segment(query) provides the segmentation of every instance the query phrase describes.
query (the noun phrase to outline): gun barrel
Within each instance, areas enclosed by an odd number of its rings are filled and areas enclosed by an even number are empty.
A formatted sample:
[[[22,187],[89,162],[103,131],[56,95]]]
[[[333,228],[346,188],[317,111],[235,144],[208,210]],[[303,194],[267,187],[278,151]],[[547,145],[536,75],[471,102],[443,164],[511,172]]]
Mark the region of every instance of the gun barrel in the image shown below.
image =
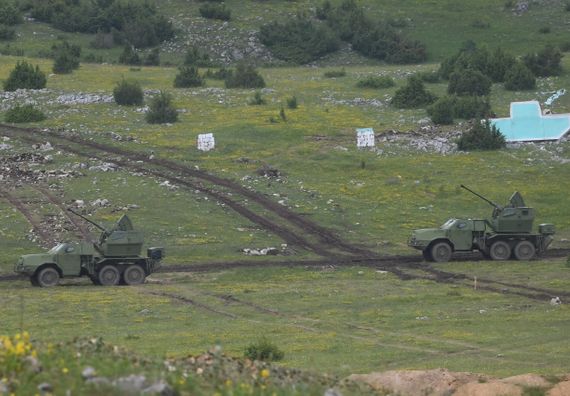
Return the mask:
[[[502,207],[494,202],[477,193],[469,188],[462,184],[459,186],[485,201],[494,207],[498,209],[502,209]]]
[[[94,222],[86,217],[74,211],[73,209],[69,208],[67,210],[72,213],[80,217],[86,221],[93,225],[102,231],[107,232],[107,230],[103,227]]]

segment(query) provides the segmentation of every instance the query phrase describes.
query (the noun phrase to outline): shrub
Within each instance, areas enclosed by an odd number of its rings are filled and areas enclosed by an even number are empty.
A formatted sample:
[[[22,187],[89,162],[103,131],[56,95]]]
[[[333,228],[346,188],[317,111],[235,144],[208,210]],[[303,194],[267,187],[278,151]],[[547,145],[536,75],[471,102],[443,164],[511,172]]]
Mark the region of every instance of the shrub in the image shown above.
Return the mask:
[[[244,356],[252,360],[269,361],[278,361],[284,359],[284,352],[282,351],[275,345],[265,338],[258,341],[247,346],[244,353]]]
[[[13,40],[15,36],[15,29],[4,24],[0,24],[0,40]]]
[[[380,21],[371,19],[363,8],[359,6],[355,0],[345,0],[334,6],[327,0],[322,6],[317,8],[317,17],[325,21],[332,31],[336,32],[342,40],[350,42],[355,50],[365,56],[387,61],[391,63],[416,63],[424,61],[427,57],[425,46],[420,42],[408,40],[387,21]]]
[[[547,45],[546,47],[537,53],[524,55],[523,60],[524,64],[538,77],[544,77],[560,75],[562,71],[561,60],[563,56],[559,49],[551,45]]]
[[[454,117],[453,111],[454,101],[454,97],[446,96],[439,99],[434,103],[427,108],[427,113],[435,124],[445,125],[453,123]]]
[[[89,44],[91,48],[100,49],[109,49],[114,47],[115,43],[115,34],[109,32],[105,32],[100,30],[96,34],[93,40]]]
[[[145,56],[142,62],[143,65],[148,66],[159,66],[160,64],[160,55],[159,48],[154,48]]]
[[[467,69],[476,70],[488,77],[495,82],[500,82],[504,81],[504,74],[515,62],[515,58],[498,47],[492,54],[485,48],[478,48],[474,42],[468,41],[458,53],[444,60],[441,64],[438,72],[441,78],[448,79],[453,72],[461,72]]]
[[[256,70],[253,66],[243,63],[237,65],[235,72],[228,73],[228,75],[225,80],[225,88],[265,88],[265,82],[263,78]]]
[[[37,109],[31,104],[27,104],[22,106],[18,105],[8,110],[5,115],[5,121],[9,123],[16,123],[37,122],[45,120],[46,118],[45,114],[41,111]]]
[[[250,105],[262,105],[266,104],[266,102],[263,98],[260,91],[257,91],[254,93],[254,97],[247,103]]]
[[[491,113],[491,108],[488,97],[476,96],[467,96],[463,97],[454,97],[453,110],[453,115],[455,118],[468,119],[475,119],[473,118],[481,119],[489,117]]]
[[[470,130],[462,134],[457,143],[458,145],[458,149],[463,151],[476,150],[494,150],[506,147],[506,141],[504,135],[493,125],[487,119],[483,122],[476,122]]]
[[[21,12],[14,1],[6,0],[0,0],[0,24],[10,26],[12,26],[23,22],[23,18]]]
[[[534,89],[536,86],[536,79],[532,71],[521,62],[516,62],[507,72],[505,78],[505,89],[513,91]]]
[[[356,86],[360,88],[371,88],[378,89],[387,88],[395,86],[395,82],[391,77],[383,76],[369,76],[364,79],[358,81]]]
[[[342,77],[346,76],[346,72],[344,68],[340,69],[342,70],[336,70],[328,71],[324,73],[324,77],[329,78],[335,78]]]
[[[117,30],[130,43],[139,48],[151,47],[174,37],[174,30],[171,22],[166,18],[158,13],[156,6],[147,1],[143,2],[125,1],[87,1],[69,0],[61,1],[29,0],[27,5],[30,11],[30,15],[36,19],[50,24],[56,28],[69,32],[96,33],[112,33]]]
[[[115,102],[120,105],[125,105],[129,106],[134,105],[142,105],[144,98],[143,90],[138,82],[133,80],[127,80],[123,79],[119,82],[118,82],[113,91],[113,94]]]
[[[211,4],[207,3],[200,7],[199,11],[202,17],[210,19],[216,19],[225,21],[229,21],[231,18],[231,11],[223,4]]]
[[[52,46],[52,50],[54,59],[53,72],[57,74],[66,74],[70,73],[74,70],[79,68],[80,64],[79,60],[81,52],[81,47],[77,45],[70,45],[66,40],[61,43]]]
[[[174,88],[180,88],[199,87],[204,85],[204,80],[199,74],[197,68],[192,66],[183,66],[179,68],[179,72],[176,76],[174,82]]]
[[[283,23],[275,22],[264,25],[260,28],[259,37],[261,42],[268,47],[277,58],[290,62],[301,64],[307,63],[319,58],[338,49],[339,41],[337,37],[331,29],[325,25],[318,25],[309,19],[298,17]]]
[[[398,89],[392,99],[391,104],[399,108],[417,108],[431,104],[436,100],[436,96],[425,89],[423,82],[416,76],[410,76],[406,85]]]
[[[183,62],[185,66],[190,66],[207,67],[212,66],[213,63],[210,58],[208,54],[201,52],[197,47],[191,46],[187,51],[185,55],[184,62]]]
[[[453,72],[450,76],[447,92],[451,94],[455,94],[460,96],[471,95],[481,96],[490,94],[492,83],[491,79],[478,70],[467,69],[465,70]]]
[[[286,114],[284,109],[285,108],[281,107],[279,115],[282,120],[282,121],[286,122],[287,120]]]
[[[35,67],[25,61],[18,61],[14,69],[10,73],[8,78],[4,83],[4,90],[9,91],[14,91],[18,89],[44,89],[47,81],[45,73],[42,72],[37,65]]]
[[[298,106],[298,104],[296,96],[292,96],[291,98],[287,98],[286,100],[287,106],[289,109],[296,109]]]
[[[546,26],[539,28],[539,33],[544,34],[549,34],[551,32],[551,28],[547,26]]]
[[[455,118],[468,119],[481,119],[489,116],[491,112],[491,108],[488,98],[476,96],[467,96],[463,97],[453,96],[446,96],[439,99],[433,104],[427,108],[428,114],[434,123],[439,124],[451,124]]]
[[[126,45],[123,51],[119,57],[119,63],[127,65],[141,65],[141,60],[138,54],[135,49],[135,48],[130,45]]]
[[[149,107],[149,111],[146,115],[146,121],[151,124],[156,124],[169,123],[176,122],[178,118],[178,114],[176,108],[172,104],[172,96],[169,94],[162,91],[156,96],[151,100]]]

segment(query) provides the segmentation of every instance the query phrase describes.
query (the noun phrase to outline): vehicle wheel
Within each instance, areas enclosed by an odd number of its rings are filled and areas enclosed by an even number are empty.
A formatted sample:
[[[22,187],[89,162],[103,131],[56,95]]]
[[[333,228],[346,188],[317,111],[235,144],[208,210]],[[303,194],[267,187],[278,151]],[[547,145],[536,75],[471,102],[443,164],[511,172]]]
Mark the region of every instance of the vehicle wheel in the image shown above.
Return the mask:
[[[56,286],[59,282],[60,277],[58,272],[55,268],[51,267],[45,267],[37,272],[35,275],[37,282],[38,286],[43,287],[49,287]]]
[[[510,258],[511,253],[511,249],[509,245],[505,242],[503,241],[497,241],[491,245],[489,254],[492,260],[506,260]]]
[[[113,286],[118,284],[120,279],[120,275],[119,271],[115,266],[111,265],[105,265],[98,273],[97,277],[100,284],[104,286]]]
[[[37,276],[35,274],[31,276],[30,277],[30,281],[32,285],[32,286],[37,287],[39,287],[40,286],[38,282]]]
[[[432,262],[434,261],[431,255],[430,249],[429,249],[425,248],[427,249],[422,250],[422,255],[425,260],[425,261]]]
[[[97,275],[92,275],[94,276],[89,276],[90,279],[94,285],[101,285],[101,283],[100,283]]]
[[[450,245],[446,242],[440,242],[433,245],[430,250],[430,254],[434,262],[446,262],[450,260],[452,253],[452,249]]]
[[[144,283],[146,275],[143,269],[138,265],[131,265],[124,271],[123,276],[124,283],[127,285],[135,285]]]
[[[514,255],[517,260],[530,260],[535,256],[536,250],[535,246],[529,241],[520,241],[515,247],[514,251]]]

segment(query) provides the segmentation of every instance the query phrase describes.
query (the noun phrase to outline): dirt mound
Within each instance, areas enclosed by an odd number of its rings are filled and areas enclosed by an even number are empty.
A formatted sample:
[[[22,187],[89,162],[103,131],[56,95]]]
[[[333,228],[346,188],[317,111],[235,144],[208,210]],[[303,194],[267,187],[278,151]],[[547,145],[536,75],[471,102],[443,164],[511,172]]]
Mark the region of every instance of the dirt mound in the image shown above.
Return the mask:
[[[376,390],[380,390],[398,394],[403,396],[408,395],[428,395],[441,396],[448,395],[456,389],[465,384],[473,382],[485,381],[488,377],[474,374],[459,372],[452,372],[444,369],[424,370],[389,371],[381,373],[361,374],[363,375],[355,374],[348,376],[350,380],[362,382],[366,383]]]
[[[445,369],[436,369],[432,370],[408,370],[392,371],[363,374],[353,374],[347,378],[352,381],[365,383],[374,389],[384,393],[395,394],[402,396],[426,395],[435,396],[446,396],[450,395],[457,396],[522,396],[527,389],[537,388],[544,390],[546,395],[553,396],[570,395],[570,381],[565,381],[554,384],[543,377],[535,374],[524,374],[501,379],[492,378],[488,376],[464,372],[451,372]]]

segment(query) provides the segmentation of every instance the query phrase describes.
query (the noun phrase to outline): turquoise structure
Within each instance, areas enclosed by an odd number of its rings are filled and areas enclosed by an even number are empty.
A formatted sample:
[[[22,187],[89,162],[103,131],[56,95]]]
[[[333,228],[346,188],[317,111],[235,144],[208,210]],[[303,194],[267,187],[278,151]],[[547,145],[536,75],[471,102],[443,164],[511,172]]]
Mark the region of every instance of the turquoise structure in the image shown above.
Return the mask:
[[[557,140],[561,138],[570,131],[570,114],[543,115],[538,101],[527,101],[525,102],[512,102],[510,106],[510,118],[502,118],[490,119],[491,124],[495,126],[505,137],[508,142],[527,141],[536,141]]]

